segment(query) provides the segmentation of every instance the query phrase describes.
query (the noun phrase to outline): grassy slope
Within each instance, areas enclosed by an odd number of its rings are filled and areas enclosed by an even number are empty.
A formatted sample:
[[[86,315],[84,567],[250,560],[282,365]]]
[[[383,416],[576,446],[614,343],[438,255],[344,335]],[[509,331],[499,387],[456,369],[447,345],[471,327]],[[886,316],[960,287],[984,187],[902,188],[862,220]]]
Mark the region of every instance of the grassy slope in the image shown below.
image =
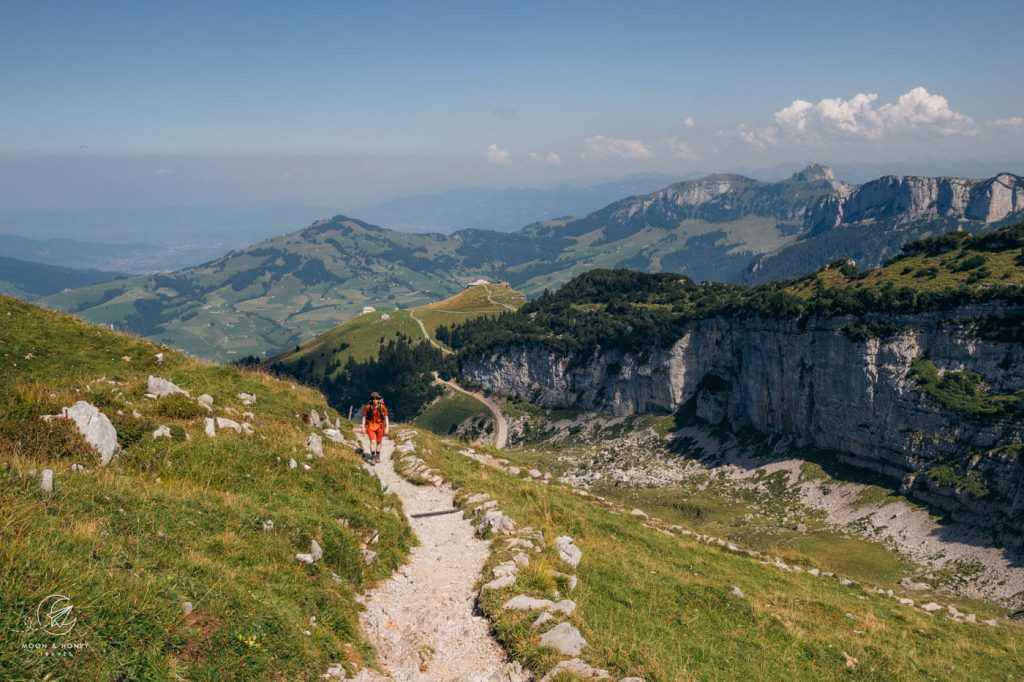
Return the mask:
[[[50,673],[57,679],[138,679],[315,678],[333,662],[369,661],[374,654],[358,633],[355,594],[399,565],[413,539],[399,516],[384,509],[399,507],[396,497],[381,495],[376,480],[363,473],[353,452],[326,442],[327,458],[310,462],[313,471],[288,470],[288,457],[301,460],[307,429],[295,416],[299,410],[326,409],[319,393],[265,376],[202,364],[165,349],[166,362],[157,366],[153,354],[161,349],[148,342],[117,334],[7,298],[0,298],[0,402],[6,406],[0,418],[0,632],[0,669],[6,679],[39,679]],[[69,659],[48,659],[21,646],[54,641],[48,635],[16,633],[44,596],[57,592],[69,595],[76,608],[78,626],[61,640],[89,645]],[[115,421],[124,451],[102,470],[68,421],[43,422],[38,418],[80,399],[91,400]],[[194,393],[212,394],[217,415],[228,407],[255,412],[253,437],[222,430],[213,440],[203,437],[203,412],[189,401],[143,399],[147,374],[160,374]],[[372,529],[381,530],[376,563],[364,568],[359,559],[360,539]],[[55,494],[47,499],[27,471],[47,467],[55,471]],[[324,547],[324,559],[310,568],[296,563],[293,554],[307,551],[313,537]],[[160,424],[171,425],[175,439],[154,441],[149,434]],[[235,395],[243,390],[258,395],[256,406],[243,407]],[[183,601],[196,606],[192,616],[182,616]],[[86,474],[69,472],[75,462],[88,466]],[[275,521],[271,533],[261,530],[264,519]]]
[[[967,250],[961,246],[941,255],[919,254],[896,260],[876,269],[870,271],[861,277],[846,277],[838,269],[832,268],[824,270],[809,278],[805,278],[788,287],[789,292],[808,298],[819,281],[827,287],[878,288],[891,284],[897,287],[911,287],[924,292],[941,291],[963,285],[978,287],[995,284],[1008,285],[1024,285],[1024,269],[1017,262],[1020,252],[1017,248],[998,251]],[[980,265],[966,269],[970,256],[978,257]]]
[[[557,486],[542,486],[515,478],[458,455],[440,441],[424,436],[419,452],[430,465],[440,469],[465,491],[486,491],[520,524],[544,530],[547,537],[571,534],[585,554],[578,571],[580,585],[571,596],[580,606],[573,619],[591,645],[584,657],[616,675],[639,675],[648,680],[698,680],[949,679],[1015,679],[1023,675],[1024,632],[1007,622],[998,628],[958,623],[901,606],[891,599],[804,574],[786,573],[733,554],[644,527],[633,517],[612,513]],[[523,572],[518,586],[484,596],[481,607],[497,616],[497,632],[511,649],[544,670],[553,660],[535,649],[535,632],[529,627],[534,615],[502,611],[499,604],[520,590],[542,597],[554,586],[542,573],[551,561]],[[734,585],[743,589],[745,600],[729,594]],[[858,660],[854,667],[847,667],[845,653]]]
[[[451,391],[446,395],[441,397],[414,419],[414,425],[437,434],[446,435],[452,434],[458,426],[468,419],[479,418],[486,419],[492,417],[491,413],[483,403],[473,397],[457,392]]]
[[[490,285],[486,287],[471,287],[441,301],[405,310],[382,311],[363,315],[347,321],[303,344],[297,349],[283,353],[270,360],[291,366],[303,359],[307,362],[307,372],[318,377],[324,375],[324,365],[336,361],[343,367],[349,357],[364,361],[376,356],[382,338],[386,341],[400,334],[416,339],[424,336],[416,320],[420,320],[431,336],[439,325],[449,325],[484,315],[495,315],[507,309],[506,305],[517,308],[525,302],[523,295],[507,286]],[[381,315],[389,315],[389,320],[381,320]],[[487,295],[495,302],[491,304]]]
[[[487,285],[468,288],[446,299],[413,309],[414,314],[425,326],[429,334],[433,335],[439,325],[450,326],[484,315],[495,315],[510,309],[517,309],[525,303],[525,296],[520,292],[508,286],[502,285]]]

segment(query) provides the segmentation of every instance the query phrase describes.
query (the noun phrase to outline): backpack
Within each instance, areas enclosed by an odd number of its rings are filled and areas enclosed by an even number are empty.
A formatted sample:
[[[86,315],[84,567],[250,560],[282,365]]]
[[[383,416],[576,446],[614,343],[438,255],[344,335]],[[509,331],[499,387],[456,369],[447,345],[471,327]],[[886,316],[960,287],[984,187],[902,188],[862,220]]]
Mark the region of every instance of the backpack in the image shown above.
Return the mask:
[[[384,423],[384,419],[388,416],[388,411],[382,400],[378,408],[374,408],[371,403],[367,403],[364,408],[363,416],[367,423]]]

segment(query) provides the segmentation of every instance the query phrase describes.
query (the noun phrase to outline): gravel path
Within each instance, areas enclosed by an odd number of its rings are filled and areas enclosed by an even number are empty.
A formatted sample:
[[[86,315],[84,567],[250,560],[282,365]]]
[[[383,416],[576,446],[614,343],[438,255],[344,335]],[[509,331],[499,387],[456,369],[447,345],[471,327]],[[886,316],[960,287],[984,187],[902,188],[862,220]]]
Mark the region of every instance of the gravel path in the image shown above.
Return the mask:
[[[409,520],[421,544],[411,550],[408,562],[387,581],[368,593],[360,622],[364,631],[377,648],[381,664],[391,678],[364,669],[356,678],[362,682],[375,682],[380,680],[454,682],[525,682],[530,679],[516,663],[509,663],[501,646],[491,637],[486,619],[474,614],[475,584],[489,555],[489,543],[475,537],[471,524],[460,512]],[[408,515],[454,508],[452,488],[448,487],[416,486],[404,480],[393,469],[391,456],[395,443],[386,439],[381,456],[381,463],[373,467],[380,479],[401,499]]]
[[[417,318],[412,310],[410,308],[409,313],[410,318],[414,320],[419,326],[424,336],[430,344],[442,352],[443,355],[452,355],[453,351],[436,341],[433,336],[429,334],[423,322]]]

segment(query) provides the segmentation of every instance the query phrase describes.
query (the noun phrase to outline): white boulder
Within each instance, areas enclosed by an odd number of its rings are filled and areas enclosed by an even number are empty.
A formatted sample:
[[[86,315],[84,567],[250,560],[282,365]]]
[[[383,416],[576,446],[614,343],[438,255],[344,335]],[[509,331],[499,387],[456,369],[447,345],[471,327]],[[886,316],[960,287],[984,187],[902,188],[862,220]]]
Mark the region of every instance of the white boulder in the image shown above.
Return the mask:
[[[150,375],[147,381],[147,393],[159,397],[175,394],[181,394],[186,396],[190,396],[189,392],[183,389],[166,379]]]
[[[573,539],[568,536],[560,536],[555,539],[555,544],[561,559],[568,564],[574,567],[578,566],[582,558],[582,552],[574,543]]]
[[[578,630],[568,623],[563,622],[557,625],[542,635],[539,641],[539,646],[550,648],[565,656],[578,656],[588,644]]]
[[[93,405],[85,401],[78,401],[71,407],[63,408],[60,417],[71,419],[88,444],[100,455],[100,467],[109,464],[118,446],[116,430],[109,418]],[[48,420],[56,417],[48,414],[44,419]]]

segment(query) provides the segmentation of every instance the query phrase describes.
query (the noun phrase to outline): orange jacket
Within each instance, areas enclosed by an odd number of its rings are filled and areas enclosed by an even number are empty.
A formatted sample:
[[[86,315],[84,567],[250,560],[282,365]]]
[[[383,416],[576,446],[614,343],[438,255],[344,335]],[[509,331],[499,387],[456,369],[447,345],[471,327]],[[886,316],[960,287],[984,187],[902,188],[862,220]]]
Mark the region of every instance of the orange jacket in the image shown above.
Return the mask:
[[[382,402],[378,408],[374,408],[371,404],[367,404],[364,408],[363,416],[363,420],[367,426],[374,426],[383,425],[388,415],[388,411],[386,407]]]

